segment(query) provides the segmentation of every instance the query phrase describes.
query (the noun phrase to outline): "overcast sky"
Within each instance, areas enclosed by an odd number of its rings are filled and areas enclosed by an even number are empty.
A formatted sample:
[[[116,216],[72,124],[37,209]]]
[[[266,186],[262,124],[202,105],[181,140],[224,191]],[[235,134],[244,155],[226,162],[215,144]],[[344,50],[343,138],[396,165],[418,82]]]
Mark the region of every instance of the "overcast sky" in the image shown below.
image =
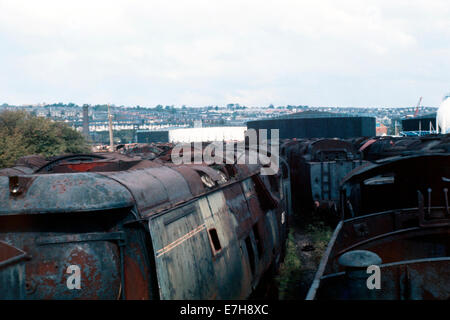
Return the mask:
[[[423,95],[423,105],[438,106],[444,94],[450,91],[450,2],[446,0],[408,0],[370,1],[366,0],[264,1],[166,0],[162,1],[66,0],[0,0],[0,103],[18,104],[52,102],[154,106],[158,104],[181,106],[225,105],[232,102],[248,106],[287,105],[334,106],[414,106]]]

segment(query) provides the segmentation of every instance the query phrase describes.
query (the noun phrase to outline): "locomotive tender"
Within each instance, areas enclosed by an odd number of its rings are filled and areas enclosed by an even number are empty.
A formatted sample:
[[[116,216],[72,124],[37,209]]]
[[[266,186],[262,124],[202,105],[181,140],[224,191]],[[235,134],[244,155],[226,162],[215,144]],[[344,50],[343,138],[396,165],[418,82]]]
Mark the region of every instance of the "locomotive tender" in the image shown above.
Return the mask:
[[[432,152],[386,158],[358,168],[348,175],[341,184],[340,211],[342,218],[332,236],[307,296],[307,300],[352,299],[413,300],[450,300],[450,216],[448,194],[450,183],[450,153]],[[369,275],[367,269],[373,265],[378,265],[380,278],[378,288],[369,288],[367,284]]]

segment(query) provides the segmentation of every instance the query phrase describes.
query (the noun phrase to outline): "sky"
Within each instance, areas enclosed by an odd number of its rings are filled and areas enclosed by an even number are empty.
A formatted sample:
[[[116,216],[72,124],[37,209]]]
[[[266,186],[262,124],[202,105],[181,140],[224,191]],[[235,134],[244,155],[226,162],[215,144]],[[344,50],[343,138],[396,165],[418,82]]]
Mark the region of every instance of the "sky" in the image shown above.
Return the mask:
[[[0,103],[25,104],[64,102],[96,104],[109,103],[128,106],[184,105],[189,106],[225,105],[229,103],[238,103],[249,107],[291,105],[354,107],[396,107],[415,106],[422,95],[424,106],[438,106],[444,95],[450,91],[450,2],[446,0],[377,0],[319,0],[309,1],[295,0],[257,1],[237,0],[218,1],[89,0],[38,0],[0,0]]]

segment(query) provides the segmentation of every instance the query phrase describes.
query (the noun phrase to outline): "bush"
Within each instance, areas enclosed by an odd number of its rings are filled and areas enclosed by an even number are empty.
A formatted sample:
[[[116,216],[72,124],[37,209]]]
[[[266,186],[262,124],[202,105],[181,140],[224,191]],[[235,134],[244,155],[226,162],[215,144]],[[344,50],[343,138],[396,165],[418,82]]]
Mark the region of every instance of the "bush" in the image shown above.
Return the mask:
[[[83,135],[70,127],[66,123],[55,122],[51,120],[34,116],[24,111],[4,111],[0,113],[0,168],[5,167],[12,166],[18,158],[26,155],[37,154],[44,156],[51,156],[70,153],[80,153],[89,152],[89,147]]]

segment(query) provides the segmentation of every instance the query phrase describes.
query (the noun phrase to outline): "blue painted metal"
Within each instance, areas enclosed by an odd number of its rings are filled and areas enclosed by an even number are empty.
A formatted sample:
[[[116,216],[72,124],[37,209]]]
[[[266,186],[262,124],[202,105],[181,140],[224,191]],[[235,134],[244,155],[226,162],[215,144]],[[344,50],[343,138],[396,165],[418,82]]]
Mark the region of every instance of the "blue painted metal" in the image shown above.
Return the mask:
[[[75,174],[33,175],[21,176],[22,179],[29,179],[29,181],[20,195],[15,196],[10,190],[11,179],[14,177],[0,176],[0,215],[27,214],[75,212],[81,212],[130,207],[134,205],[134,201],[130,192],[123,186],[113,180],[96,173],[78,173]]]

